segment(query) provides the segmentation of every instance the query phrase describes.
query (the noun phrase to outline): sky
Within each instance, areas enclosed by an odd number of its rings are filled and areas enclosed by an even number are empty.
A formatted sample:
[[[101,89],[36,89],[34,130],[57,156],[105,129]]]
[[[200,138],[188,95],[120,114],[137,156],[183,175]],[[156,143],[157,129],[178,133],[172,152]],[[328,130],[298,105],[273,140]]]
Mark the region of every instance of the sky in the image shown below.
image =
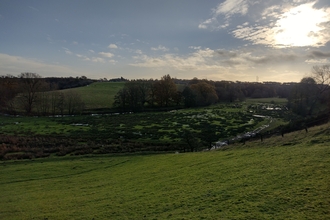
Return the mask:
[[[93,79],[123,77],[129,79],[159,79],[166,74],[179,79],[191,79],[195,77],[200,79],[260,82],[272,81],[279,82],[299,82],[302,78],[310,75],[312,66],[330,64],[330,0],[324,0],[120,0],[0,0],[0,75],[18,75],[23,72],[33,72],[45,77],[66,77],[86,76]]]

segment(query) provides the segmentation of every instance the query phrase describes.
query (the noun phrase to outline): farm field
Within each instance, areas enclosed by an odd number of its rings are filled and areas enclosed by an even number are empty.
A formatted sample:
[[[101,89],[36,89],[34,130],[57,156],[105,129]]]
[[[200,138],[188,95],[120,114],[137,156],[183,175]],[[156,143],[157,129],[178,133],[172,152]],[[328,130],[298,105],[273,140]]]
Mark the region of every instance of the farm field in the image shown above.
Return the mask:
[[[308,133],[299,131],[267,139],[263,142],[257,141],[249,142],[245,145],[233,145],[220,151],[178,154],[143,155],[99,156],[51,157],[47,159],[42,159],[0,162],[0,219],[193,219],[330,219],[330,184],[330,149],[328,145],[330,135],[329,124],[321,126],[310,128]]]
[[[94,111],[98,109],[109,109],[113,108],[113,105],[115,96],[119,90],[123,88],[125,84],[125,82],[95,82],[87,86],[75,88],[70,89],[62,90],[64,93],[68,92],[73,91],[80,95],[82,99],[86,106],[85,111]],[[184,90],[183,85],[177,85],[178,90]]]
[[[269,116],[283,122],[289,118],[291,113],[285,110],[277,111],[269,111],[256,106],[269,106],[273,99],[263,100],[261,102],[257,99],[253,101],[250,100],[243,103],[219,104],[208,107],[187,109],[176,110],[165,112],[153,112],[130,114],[100,114],[82,115],[58,117],[35,117],[13,116],[0,116],[1,120],[0,127],[0,134],[44,134],[48,135],[53,134],[68,134],[72,131],[83,130],[89,131],[94,129],[105,130],[109,127],[109,129],[118,130],[132,129],[135,131],[155,127],[160,128],[156,130],[177,130],[183,127],[197,126],[204,122],[209,124],[218,125],[220,131],[222,126],[223,134],[219,136],[223,138],[248,130],[244,128],[252,130],[269,121],[252,116],[256,114],[261,114],[265,116]],[[284,104],[271,104],[271,106],[279,106],[283,108]],[[85,124],[86,128],[76,127],[79,125],[84,126]],[[234,129],[234,131],[229,130],[226,126]]]
[[[96,82],[87,86],[70,89],[64,90],[62,90],[63,92],[74,91],[80,95],[86,106],[86,110],[94,109],[111,108],[113,107],[114,98],[117,92],[123,87],[125,83],[123,82]]]
[[[211,147],[210,143],[206,143],[209,139],[213,142],[230,139],[248,132],[252,133],[261,128],[265,130],[270,129],[275,129],[279,126],[286,124],[290,115],[288,111],[269,111],[261,108],[266,105],[261,103],[259,108],[256,104],[250,105],[242,103],[234,103],[230,104],[221,104],[205,108],[185,109],[166,112],[155,112],[127,114],[84,115],[61,117],[20,117],[0,116],[0,142],[6,145],[0,147],[2,158],[15,158],[16,153],[18,157],[29,158],[34,157],[37,152],[41,158],[53,153],[58,155],[94,153],[98,154],[107,153],[151,151],[196,151]],[[254,117],[255,114],[266,116],[264,117]],[[31,149],[38,145],[38,149]],[[190,143],[190,139],[195,140]]]

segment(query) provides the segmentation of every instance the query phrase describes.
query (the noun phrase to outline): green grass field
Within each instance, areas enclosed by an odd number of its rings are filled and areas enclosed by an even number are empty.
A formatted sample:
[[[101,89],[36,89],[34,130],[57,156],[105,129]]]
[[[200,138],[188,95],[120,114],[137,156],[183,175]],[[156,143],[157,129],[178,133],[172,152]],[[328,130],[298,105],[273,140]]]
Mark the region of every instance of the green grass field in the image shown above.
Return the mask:
[[[226,139],[234,137],[245,132],[252,131],[264,125],[271,123],[272,128],[287,123],[280,115],[274,115],[272,120],[265,118],[254,117],[253,114],[278,114],[278,112],[272,112],[266,111],[254,113],[249,110],[246,104],[237,105],[239,104],[219,104],[208,107],[200,108],[184,109],[168,112],[152,112],[131,114],[109,115],[103,115],[93,116],[87,115],[71,117],[61,117],[57,118],[47,117],[13,117],[0,116],[0,134],[21,135],[77,135],[92,139],[96,137],[107,139],[118,139],[118,134],[126,139],[142,142],[159,141],[159,143],[177,142],[180,137],[178,132],[184,129],[197,133],[208,128],[205,124],[212,125],[217,133],[218,139]],[[286,110],[281,114],[289,114]],[[87,125],[85,126],[76,126],[76,124]]]
[[[250,98],[246,99],[246,102],[250,104],[257,103],[266,103],[281,104],[285,104],[289,101],[285,98],[277,98],[273,97],[275,98]]]
[[[81,95],[82,99],[86,105],[86,109],[112,108],[113,106],[114,98],[118,91],[124,86],[125,82],[95,82],[97,83],[93,83],[88,86],[75,88],[71,89],[63,90],[63,92],[72,91],[74,91]]]
[[[232,146],[220,151],[178,154],[142,155],[63,157],[53,157],[46,159],[15,161],[1,161],[0,166],[0,219],[193,219],[330,219],[330,148],[328,144],[330,139],[329,123],[323,126],[310,128],[308,133],[301,131],[266,139],[262,142],[258,141]]]
[[[113,108],[114,98],[118,91],[124,87],[125,82],[96,82],[87,86],[75,88],[71,89],[63,90],[63,92],[73,91],[81,95],[82,99],[86,105],[86,110],[97,109],[109,108]],[[260,98],[254,99],[250,98],[245,101],[247,104],[268,103],[279,104],[283,104],[283,105],[287,103],[287,99],[283,98]]]

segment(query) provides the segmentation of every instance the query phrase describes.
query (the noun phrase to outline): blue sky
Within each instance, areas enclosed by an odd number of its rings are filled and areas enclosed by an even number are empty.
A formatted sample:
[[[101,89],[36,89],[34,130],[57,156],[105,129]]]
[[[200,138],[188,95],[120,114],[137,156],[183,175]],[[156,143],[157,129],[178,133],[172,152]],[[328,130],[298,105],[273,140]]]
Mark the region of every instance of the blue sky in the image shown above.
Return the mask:
[[[44,77],[55,76],[62,77],[83,75],[93,79],[122,77],[130,79],[157,79],[166,74],[181,79],[191,79],[195,77],[212,80],[253,81],[269,81],[286,82],[297,81],[310,74],[312,66],[330,64],[330,0],[170,0],[101,0],[95,1],[87,0],[0,0],[0,75],[18,75],[22,72],[35,72]]]

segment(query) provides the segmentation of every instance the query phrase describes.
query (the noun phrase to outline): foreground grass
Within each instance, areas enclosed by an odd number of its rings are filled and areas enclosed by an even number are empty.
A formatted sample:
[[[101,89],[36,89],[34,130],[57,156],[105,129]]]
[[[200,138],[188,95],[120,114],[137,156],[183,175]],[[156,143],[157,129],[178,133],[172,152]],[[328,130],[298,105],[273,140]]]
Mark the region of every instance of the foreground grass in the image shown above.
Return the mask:
[[[243,146],[239,145],[220,151],[180,154],[73,157],[52,158],[32,161],[18,161],[0,162],[0,219],[167,219],[330,219],[330,148],[327,143],[330,136],[328,126],[310,128],[309,133],[301,132],[286,134],[284,138],[276,137],[261,141],[250,142]]]

